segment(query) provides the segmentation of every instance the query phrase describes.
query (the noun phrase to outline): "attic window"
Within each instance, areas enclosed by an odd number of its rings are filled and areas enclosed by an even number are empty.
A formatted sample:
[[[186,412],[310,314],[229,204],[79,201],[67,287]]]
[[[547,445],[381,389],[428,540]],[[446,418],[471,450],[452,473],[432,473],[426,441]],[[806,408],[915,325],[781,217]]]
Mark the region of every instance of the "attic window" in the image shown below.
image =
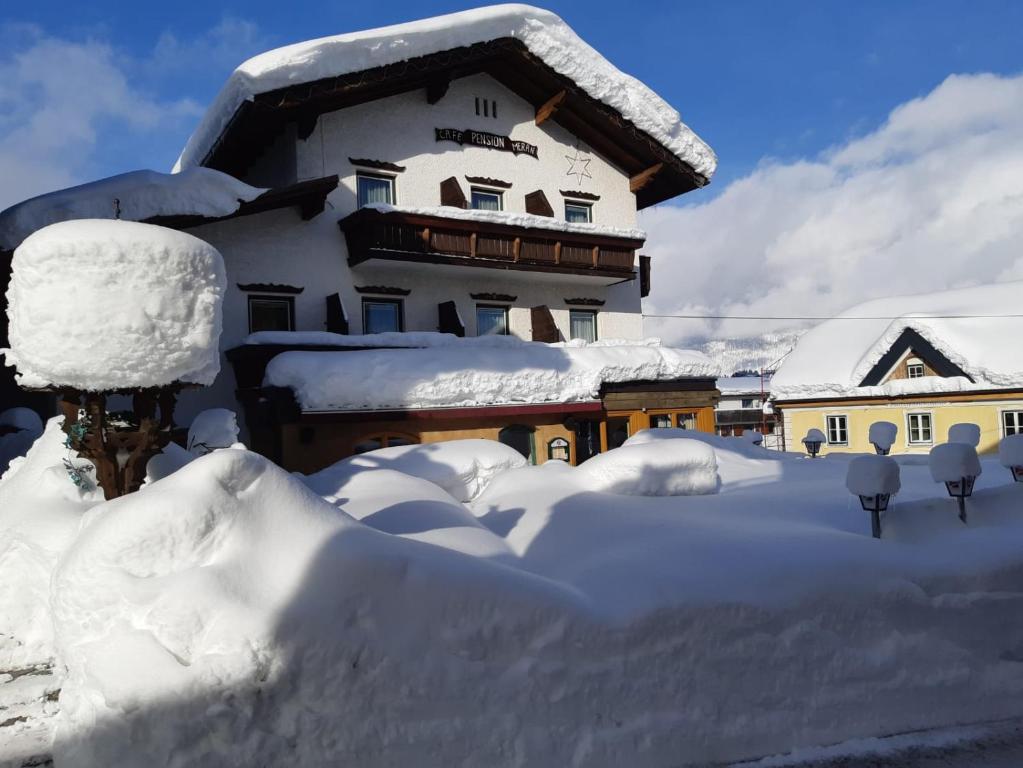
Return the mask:
[[[924,363],[918,358],[910,358],[907,362],[907,377],[911,379],[924,377],[925,373]]]
[[[498,114],[497,102],[494,100],[478,97],[475,97],[475,114],[478,116],[497,118]]]

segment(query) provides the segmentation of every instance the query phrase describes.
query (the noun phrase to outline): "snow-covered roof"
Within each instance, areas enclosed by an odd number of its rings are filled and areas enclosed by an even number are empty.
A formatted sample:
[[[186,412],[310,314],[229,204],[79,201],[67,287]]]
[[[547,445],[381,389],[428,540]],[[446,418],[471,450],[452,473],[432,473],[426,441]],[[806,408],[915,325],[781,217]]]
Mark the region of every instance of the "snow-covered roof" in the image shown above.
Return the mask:
[[[0,212],[0,250],[13,250],[30,234],[50,224],[75,219],[122,219],[132,221],[141,221],[160,216],[193,215],[211,217],[226,216],[236,212],[242,202],[252,201],[267,190],[250,186],[225,173],[197,166],[174,175],[148,170],[130,172],[31,198]]]
[[[216,248],[189,234],[153,225],[126,221],[80,220],[53,224],[32,234],[15,250],[8,293],[9,349],[3,350],[6,364],[16,367],[20,386],[32,388],[65,387],[91,391],[158,386],[181,382],[211,385],[219,370],[218,342],[221,330],[221,301],[226,288],[223,260]]]
[[[776,401],[855,396],[888,396],[1023,387],[1023,303],[1023,280],[934,293],[886,298],[859,304],[806,333],[772,378],[771,392]],[[861,382],[907,329],[914,331],[971,378],[927,376],[921,378],[894,380],[874,386],[860,386]]]
[[[401,62],[409,59],[503,38],[515,38],[550,68],[573,81],[586,94],[612,108],[708,180],[715,171],[717,159],[711,148],[683,123],[678,112],[638,80],[620,71],[581,39],[558,15],[529,5],[509,4],[480,8],[387,27],[321,38],[276,49],[251,58],[236,69],[214,100],[187,143],[174,168],[179,169],[201,164],[223,133],[240,106],[261,93]]]
[[[509,336],[456,339],[447,336],[436,345],[412,349],[379,349],[341,352],[321,351],[290,351],[277,355],[267,366],[264,385],[292,388],[300,407],[305,411],[410,409],[596,401],[604,384],[638,381],[662,381],[693,377],[712,377],[718,372],[713,362],[700,352],[663,347],[652,341],[605,341],[589,344],[579,341],[551,344],[528,342]]]

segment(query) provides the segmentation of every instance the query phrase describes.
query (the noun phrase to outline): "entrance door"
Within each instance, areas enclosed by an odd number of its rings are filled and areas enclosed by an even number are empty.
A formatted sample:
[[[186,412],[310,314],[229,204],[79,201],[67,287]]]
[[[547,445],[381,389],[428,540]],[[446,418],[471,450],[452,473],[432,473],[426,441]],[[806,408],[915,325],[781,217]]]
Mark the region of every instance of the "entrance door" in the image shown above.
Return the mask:
[[[536,464],[535,451],[534,428],[522,425],[512,425],[499,430],[499,441],[515,449],[532,463]]]
[[[600,452],[600,422],[591,420],[581,420],[576,423],[575,429],[576,441],[576,458],[577,464],[581,463],[594,456]]]

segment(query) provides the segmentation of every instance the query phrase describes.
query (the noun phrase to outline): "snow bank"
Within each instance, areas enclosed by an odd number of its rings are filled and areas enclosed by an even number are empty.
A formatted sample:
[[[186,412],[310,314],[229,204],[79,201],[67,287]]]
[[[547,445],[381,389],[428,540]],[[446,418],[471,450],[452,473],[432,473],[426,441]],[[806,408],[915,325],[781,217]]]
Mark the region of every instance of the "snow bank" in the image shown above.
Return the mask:
[[[1023,467],[1023,433],[1007,436],[1000,441],[999,446],[999,461],[1003,467]]]
[[[846,480],[846,488],[852,493],[859,496],[872,496],[886,494],[896,494],[900,489],[900,468],[898,463],[893,459],[887,456],[873,455],[861,455],[855,457],[849,462]]]
[[[209,217],[227,216],[237,211],[241,203],[253,200],[267,190],[252,187],[227,174],[206,167],[193,167],[174,174],[166,174],[148,170],[134,171],[36,197],[18,204],[0,213],[0,250],[13,250],[32,233],[48,225],[68,220],[116,218],[115,199],[122,220],[141,221],[160,216],[195,215]]]
[[[455,344],[421,349],[362,350],[339,353],[324,351],[289,351],[278,355],[268,364],[263,385],[292,388],[303,411],[333,410],[451,407],[467,407],[502,404],[595,401],[604,383],[671,380],[696,376],[714,376],[715,365],[700,353],[630,342],[546,344],[522,341],[511,336],[464,339]]]
[[[971,445],[964,443],[949,442],[932,448],[929,455],[929,465],[932,478],[936,482],[958,482],[964,477],[976,477],[981,474],[982,468],[975,448]]]
[[[978,425],[971,423],[958,423],[950,426],[948,433],[948,442],[957,443],[961,443],[975,447],[979,446],[981,436],[981,430]]]
[[[515,38],[544,63],[572,81],[588,95],[614,109],[706,178],[713,176],[717,160],[712,150],[680,119],[679,113],[638,80],[619,71],[571,30],[559,17],[548,11],[526,5],[497,5],[371,30],[322,38],[269,51],[246,61],[230,76],[188,141],[174,169],[200,165],[239,107],[246,101],[268,91],[391,64],[417,57],[502,38]]]
[[[219,448],[229,448],[238,441],[239,429],[235,412],[224,408],[216,408],[202,411],[195,416],[189,429],[187,441],[188,450],[197,455],[203,455]]]
[[[19,384],[24,387],[63,386],[92,391],[166,385],[175,381],[211,385],[219,370],[218,344],[221,328],[221,302],[226,286],[223,262],[216,249],[191,235],[151,225],[122,221],[85,220],[54,224],[31,235],[15,252],[9,289],[10,349],[5,351],[7,364],[17,367]]]
[[[869,428],[868,437],[869,442],[885,451],[889,451],[897,439],[898,430],[898,426],[892,422],[880,421],[871,424]]]
[[[878,396],[1023,387],[1023,345],[1006,345],[1004,340],[1023,337],[1023,317],[1019,317],[1019,297],[1023,288],[1023,280],[934,293],[878,299],[855,306],[804,334],[772,379],[772,396],[778,400],[795,400],[818,397]],[[862,380],[907,328],[914,330],[972,378],[931,376],[891,381],[884,385],[861,387]]]
[[[715,452],[711,447],[698,441],[685,439],[673,439],[626,445],[598,455],[586,461],[577,470],[587,488],[594,491],[624,495],[653,496],[690,496],[716,493],[720,487]]]
[[[334,487],[338,482],[338,477],[345,476],[358,469],[389,469],[429,481],[441,488],[460,502],[467,502],[477,497],[495,476],[511,469],[525,466],[528,462],[517,450],[496,441],[481,439],[468,439],[416,445],[390,447],[367,452],[342,461],[308,477],[307,482],[322,495],[327,495],[325,488]]]

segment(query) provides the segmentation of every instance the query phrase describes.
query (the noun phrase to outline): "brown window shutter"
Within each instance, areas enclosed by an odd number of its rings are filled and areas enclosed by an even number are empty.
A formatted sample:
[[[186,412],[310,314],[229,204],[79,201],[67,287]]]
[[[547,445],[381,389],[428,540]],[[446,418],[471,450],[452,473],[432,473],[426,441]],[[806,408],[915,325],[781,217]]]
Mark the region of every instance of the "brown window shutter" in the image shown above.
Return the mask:
[[[468,207],[466,198],[456,177],[451,177],[440,182],[440,192],[441,206],[447,206],[460,208],[464,209]]]
[[[336,293],[326,297],[326,328],[328,332],[348,335],[349,331],[348,321],[344,311],[340,295]]]
[[[548,217],[554,217],[554,211],[542,190],[538,190],[528,193],[525,197],[526,212],[530,214]]]
[[[640,293],[641,297],[648,297],[651,287],[651,257],[646,255],[639,255],[639,269]]]
[[[532,340],[538,342],[553,343],[561,340],[561,336],[557,328],[552,315],[549,309],[545,304],[531,308]]]
[[[450,333],[460,337],[465,337],[465,329],[459,317],[454,301],[447,301],[442,303],[438,304],[439,322],[439,331],[443,333]]]

